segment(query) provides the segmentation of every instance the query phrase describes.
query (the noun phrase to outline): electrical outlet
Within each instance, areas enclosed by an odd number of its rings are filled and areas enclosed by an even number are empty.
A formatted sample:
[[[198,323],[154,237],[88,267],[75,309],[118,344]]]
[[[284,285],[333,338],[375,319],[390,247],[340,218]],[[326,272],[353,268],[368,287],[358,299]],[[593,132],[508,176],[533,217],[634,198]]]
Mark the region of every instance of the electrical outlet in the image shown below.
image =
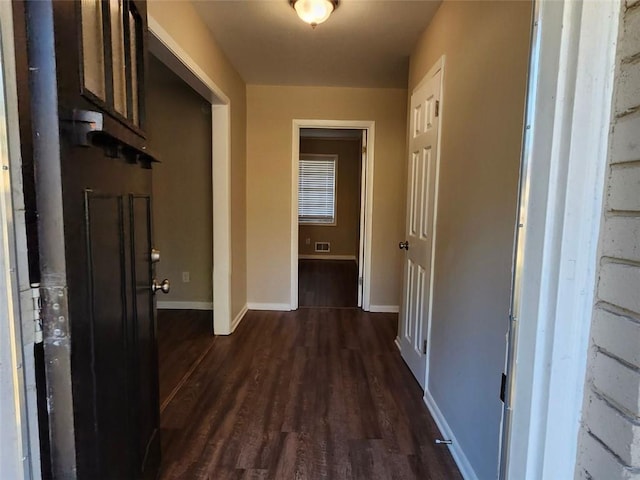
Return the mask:
[[[190,281],[190,272],[186,271],[188,272],[182,272],[182,282],[185,283],[189,283]]]
[[[311,241],[311,240],[310,238],[306,238],[306,245],[310,245]]]

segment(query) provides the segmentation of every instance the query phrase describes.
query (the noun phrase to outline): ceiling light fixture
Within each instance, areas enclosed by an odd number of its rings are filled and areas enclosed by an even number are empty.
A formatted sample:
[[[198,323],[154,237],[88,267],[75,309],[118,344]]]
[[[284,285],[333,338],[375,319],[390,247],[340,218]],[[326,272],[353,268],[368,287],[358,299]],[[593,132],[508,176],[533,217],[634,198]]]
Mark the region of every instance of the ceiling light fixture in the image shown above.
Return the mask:
[[[338,6],[339,0],[289,0],[289,2],[300,18],[305,22],[310,24],[313,29],[319,24],[325,22],[331,14]]]

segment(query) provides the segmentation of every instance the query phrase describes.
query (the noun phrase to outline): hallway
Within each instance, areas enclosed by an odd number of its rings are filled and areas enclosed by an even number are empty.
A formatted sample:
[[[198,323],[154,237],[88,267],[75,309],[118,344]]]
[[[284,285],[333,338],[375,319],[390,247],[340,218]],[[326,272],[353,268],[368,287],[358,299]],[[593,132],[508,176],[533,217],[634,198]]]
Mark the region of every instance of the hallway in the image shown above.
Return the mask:
[[[461,478],[446,447],[433,444],[439,434],[423,402],[420,389],[401,359],[394,342],[398,315],[365,313],[358,310],[309,308],[291,312],[249,312],[232,337],[215,337],[214,346],[164,410],[161,420],[163,456],[162,479],[220,479],[235,478],[286,479],[451,479]]]

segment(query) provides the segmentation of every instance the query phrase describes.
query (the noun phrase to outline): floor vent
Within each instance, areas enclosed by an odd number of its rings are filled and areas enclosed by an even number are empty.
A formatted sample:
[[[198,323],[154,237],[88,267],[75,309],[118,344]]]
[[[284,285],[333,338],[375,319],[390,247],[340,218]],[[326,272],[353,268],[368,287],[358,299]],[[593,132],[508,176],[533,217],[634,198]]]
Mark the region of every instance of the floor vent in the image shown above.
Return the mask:
[[[315,242],[315,252],[330,252],[330,243],[328,242]]]

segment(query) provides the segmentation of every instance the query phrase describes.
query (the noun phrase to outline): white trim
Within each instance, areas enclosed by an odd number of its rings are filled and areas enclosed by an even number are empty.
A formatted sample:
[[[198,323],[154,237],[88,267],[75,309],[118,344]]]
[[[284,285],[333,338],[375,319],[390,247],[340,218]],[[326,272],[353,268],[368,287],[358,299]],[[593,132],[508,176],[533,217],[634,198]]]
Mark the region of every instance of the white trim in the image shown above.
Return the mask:
[[[148,23],[148,28],[152,35],[149,39],[149,50],[187,83],[193,88],[206,98],[213,104],[229,104],[230,100],[224,92],[204,71],[197,63],[150,14],[147,19]],[[164,51],[159,48],[158,40],[162,46]]]
[[[453,441],[450,445],[447,445],[454,460],[462,476],[466,480],[479,480],[470,462],[459,445],[457,440],[441,411],[429,391],[425,389],[424,397],[424,401],[444,439]]]
[[[231,177],[230,154],[231,132],[230,105],[212,106],[213,154],[212,174],[213,180],[213,245],[213,283],[214,315],[214,332],[221,334],[231,333],[232,312],[231,307],[232,261],[231,238]]]
[[[347,261],[351,260],[357,263],[357,257],[354,255],[334,255],[312,254],[299,254],[297,259],[304,260],[342,260]]]
[[[249,305],[245,304],[240,311],[236,316],[233,321],[231,327],[231,331],[233,334],[237,328],[244,318],[246,314],[248,311],[248,306]]]
[[[157,301],[157,309],[162,310],[213,310],[214,306],[212,302],[205,302],[183,301]]]
[[[364,279],[364,256],[365,252],[364,239],[366,211],[367,202],[366,199],[366,188],[360,188],[360,210],[359,229],[360,233],[359,237],[358,258],[358,278],[357,301],[357,307],[363,308],[364,286],[364,282],[360,279]],[[368,130],[362,130],[361,135],[361,165],[368,165]],[[361,168],[360,183],[361,186],[367,184],[367,168]]]
[[[538,28],[535,34],[532,64],[528,122],[531,132],[526,141],[521,195],[522,201],[520,223],[524,225],[519,238],[513,313],[517,319],[508,400],[512,411],[510,425],[505,436],[506,472],[502,477],[529,480],[544,478],[574,478],[578,435],[580,425],[597,262],[597,247],[601,217],[614,76],[616,43],[621,5],[619,1],[591,2],[549,2],[538,0],[536,4]]]
[[[210,101],[212,112],[212,147],[213,233],[213,290],[212,295],[215,300],[214,331],[220,334],[228,334],[232,332],[231,291],[232,258],[231,243],[231,172],[230,166],[231,158],[230,150],[231,138],[231,107],[229,98],[187,53],[160,25],[153,17],[148,16],[148,25],[150,33],[149,40],[149,50],[193,88]]]
[[[292,310],[290,305],[285,303],[257,303],[249,302],[247,305],[248,310],[267,311],[290,311]]]
[[[397,347],[399,352],[401,353],[401,347],[400,338],[398,337],[397,336],[394,340],[394,342],[396,346]]]
[[[373,204],[374,153],[375,149],[375,121],[315,120],[294,119],[292,123],[292,159],[291,212],[291,249],[290,264],[291,268],[290,301],[289,310],[296,310],[298,306],[298,167],[300,136],[300,128],[352,129],[359,129],[367,131],[368,148],[366,165],[362,165],[366,172],[366,180],[363,186],[365,190],[365,205],[360,207],[365,209],[363,230],[359,233],[363,240],[364,258],[362,263],[363,275],[363,295],[362,310],[370,311],[371,264],[372,256],[371,250],[372,236]]]
[[[0,323],[0,419],[2,426],[0,433],[2,448],[0,452],[0,470],[3,478],[30,478],[29,462],[23,462],[23,458],[28,458],[28,439],[26,402],[24,388],[24,380],[21,370],[23,353],[19,322],[20,317],[19,313],[16,276],[13,271],[14,255],[11,236],[13,228],[10,195],[9,171],[1,170],[0,175]],[[4,164],[6,160],[6,145],[3,141],[0,145],[0,158]],[[4,112],[0,112],[0,128],[6,129]],[[0,108],[4,107],[4,98],[0,98]],[[2,82],[0,77],[0,88]]]
[[[369,310],[370,312],[379,313],[399,313],[400,307],[399,305],[370,305],[370,309]]]

